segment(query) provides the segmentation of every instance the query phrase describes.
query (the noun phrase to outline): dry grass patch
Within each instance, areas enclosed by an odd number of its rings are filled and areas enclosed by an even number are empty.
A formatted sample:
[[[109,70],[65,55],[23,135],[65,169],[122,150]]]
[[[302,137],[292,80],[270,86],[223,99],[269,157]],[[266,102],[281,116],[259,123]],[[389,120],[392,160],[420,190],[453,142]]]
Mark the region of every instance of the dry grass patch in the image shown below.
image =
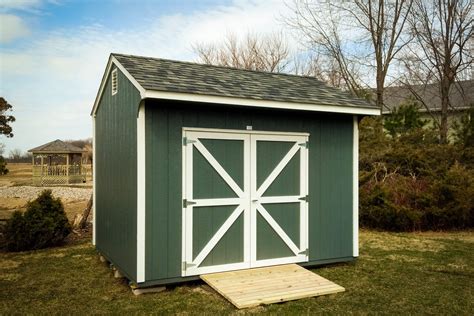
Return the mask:
[[[32,167],[31,163],[7,163],[7,169],[9,170],[8,174],[0,176],[0,186],[9,186],[28,185],[32,185]]]

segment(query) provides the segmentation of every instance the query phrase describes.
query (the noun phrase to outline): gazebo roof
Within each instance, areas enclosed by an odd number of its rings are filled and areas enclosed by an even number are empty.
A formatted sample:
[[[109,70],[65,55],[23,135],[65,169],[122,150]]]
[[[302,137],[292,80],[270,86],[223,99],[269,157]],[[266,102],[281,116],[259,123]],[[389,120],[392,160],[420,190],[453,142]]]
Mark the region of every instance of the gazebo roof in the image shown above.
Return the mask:
[[[55,140],[29,150],[28,151],[28,152],[35,153],[50,153],[55,154],[76,153],[82,153],[86,151],[81,148],[76,146],[62,141],[58,139],[56,140]]]

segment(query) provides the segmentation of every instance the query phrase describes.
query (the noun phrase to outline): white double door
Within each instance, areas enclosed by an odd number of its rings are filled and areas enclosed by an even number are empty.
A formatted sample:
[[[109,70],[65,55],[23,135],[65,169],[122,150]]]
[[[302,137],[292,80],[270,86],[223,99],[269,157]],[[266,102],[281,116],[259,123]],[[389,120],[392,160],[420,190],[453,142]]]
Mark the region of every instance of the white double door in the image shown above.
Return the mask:
[[[308,261],[308,134],[249,132],[221,130],[184,129],[183,136],[183,256],[182,275],[186,276],[247,268]]]

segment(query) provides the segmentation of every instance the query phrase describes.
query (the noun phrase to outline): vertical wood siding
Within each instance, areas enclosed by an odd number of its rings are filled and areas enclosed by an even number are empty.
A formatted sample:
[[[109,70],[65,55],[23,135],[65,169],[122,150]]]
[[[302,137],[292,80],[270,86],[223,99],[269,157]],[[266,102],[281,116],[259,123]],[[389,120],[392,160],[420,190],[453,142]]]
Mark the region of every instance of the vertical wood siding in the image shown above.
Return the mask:
[[[182,177],[182,127],[222,128],[229,129],[245,129],[252,125],[254,130],[310,133],[309,158],[309,197],[309,259],[313,262],[352,257],[352,147],[353,119],[352,115],[316,113],[310,112],[260,109],[236,107],[221,107],[217,105],[189,104],[178,102],[158,100],[146,100],[146,168],[147,172],[146,185],[146,282],[168,278],[176,278],[181,276],[181,263],[182,185],[181,181]]]
[[[110,77],[107,83],[96,115],[96,154],[95,161],[97,194],[96,201],[96,233],[96,247],[131,280],[136,280],[136,224],[137,146],[136,138],[137,126],[137,112],[140,99],[139,92],[118,69],[118,93],[112,96]]]

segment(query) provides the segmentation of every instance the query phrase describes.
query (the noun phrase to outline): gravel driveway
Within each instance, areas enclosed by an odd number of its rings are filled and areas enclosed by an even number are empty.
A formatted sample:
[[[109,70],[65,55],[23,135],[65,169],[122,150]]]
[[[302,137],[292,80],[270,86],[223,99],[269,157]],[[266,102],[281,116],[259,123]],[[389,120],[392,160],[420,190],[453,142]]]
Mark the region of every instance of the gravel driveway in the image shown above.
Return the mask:
[[[88,200],[92,193],[92,188],[84,188],[62,187],[44,187],[22,186],[15,186],[13,187],[0,187],[0,198],[19,198],[29,200],[35,199],[41,191],[47,189],[51,189],[54,197],[58,197],[64,200],[68,200],[72,201],[77,200]]]

